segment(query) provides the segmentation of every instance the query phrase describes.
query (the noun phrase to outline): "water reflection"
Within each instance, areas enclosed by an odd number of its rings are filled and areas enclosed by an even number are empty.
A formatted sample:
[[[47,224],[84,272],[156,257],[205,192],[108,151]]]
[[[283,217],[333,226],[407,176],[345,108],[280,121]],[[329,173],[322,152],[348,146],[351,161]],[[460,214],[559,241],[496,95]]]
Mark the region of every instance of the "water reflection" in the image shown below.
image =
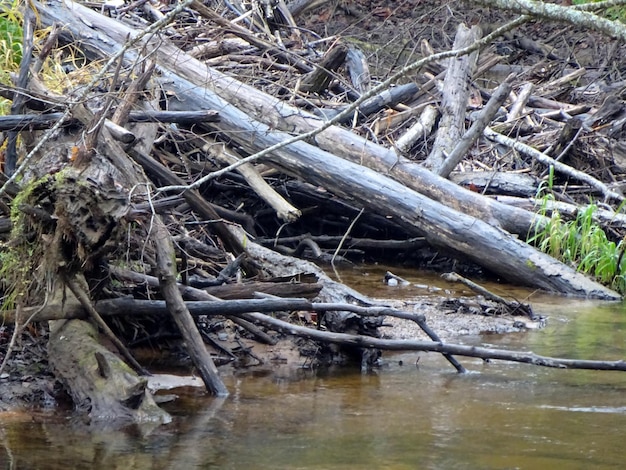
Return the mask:
[[[225,380],[233,395],[225,400],[216,400],[191,389],[166,408],[175,418],[171,425],[149,428],[134,428],[121,432],[87,432],[84,428],[69,424],[65,416],[0,417],[0,459],[3,468],[150,469],[358,469],[480,469],[525,468],[609,469],[623,467],[622,430],[626,428],[626,374],[618,372],[568,371],[499,362],[486,363],[477,359],[461,359],[471,373],[458,376],[445,360],[432,353],[409,353],[387,357],[387,367],[369,374],[343,370],[332,370],[314,373],[302,371],[298,376],[232,376]],[[573,300],[542,298],[535,308],[550,319],[546,330],[513,335],[466,338],[466,342],[527,350],[546,355],[592,359],[623,359],[626,340],[626,323],[622,304],[581,303]]]

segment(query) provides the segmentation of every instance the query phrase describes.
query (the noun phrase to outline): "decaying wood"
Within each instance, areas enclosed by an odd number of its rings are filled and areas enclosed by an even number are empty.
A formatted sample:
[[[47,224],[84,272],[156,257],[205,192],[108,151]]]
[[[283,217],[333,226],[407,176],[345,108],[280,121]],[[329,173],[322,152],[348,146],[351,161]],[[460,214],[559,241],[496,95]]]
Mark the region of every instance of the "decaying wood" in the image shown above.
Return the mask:
[[[343,44],[340,43],[329,50],[312,72],[303,77],[300,84],[300,90],[315,93],[323,90],[327,88],[333,78],[332,73],[344,64],[348,48]]]
[[[269,206],[274,208],[279,218],[287,223],[293,223],[302,216],[301,211],[288,202],[283,197],[270,187],[254,168],[251,164],[245,164],[238,167],[237,170],[246,180],[250,186]],[[226,145],[213,139],[205,137],[205,142],[202,149],[213,155],[228,165],[232,164],[242,159],[234,150],[227,150]]]
[[[524,198],[502,195],[496,197],[497,199],[504,203],[521,207],[531,210],[536,210],[542,207],[545,209],[546,213],[551,214],[556,212],[572,219],[576,218],[578,214],[589,211],[593,208],[593,220],[597,223],[604,227],[609,228],[613,227],[626,228],[626,215],[600,207],[581,206],[558,201],[544,201],[530,197]]]
[[[509,202],[500,196],[513,196],[529,198],[534,198],[537,194],[540,184],[540,180],[536,177],[527,173],[517,173],[497,171],[466,171],[452,174],[449,179],[462,187],[469,188],[482,194],[496,194],[498,202]],[[536,210],[537,206],[526,204],[515,205],[528,211]],[[537,224],[537,228],[541,229],[541,224]]]
[[[454,169],[463,159],[467,154],[470,148],[477,140],[494,117],[507,98],[511,90],[510,83],[514,76],[511,75],[497,88],[483,109],[479,114],[468,130],[459,137],[454,146],[444,160],[438,167],[437,174],[445,178],[447,178]]]
[[[153,240],[157,248],[157,262],[161,291],[167,302],[167,309],[171,314],[184,338],[190,355],[206,386],[215,396],[228,396],[228,390],[220,378],[213,360],[208,352],[193,320],[186,307],[176,284],[176,276],[175,255],[170,235],[160,219],[156,215]]]
[[[624,201],[624,196],[612,190],[603,183],[595,178],[587,174],[562,163],[524,144],[502,135],[487,127],[484,132],[486,137],[500,143],[516,149],[531,156],[538,161],[548,166],[553,166],[558,171],[564,173],[588,184],[602,193],[606,199],[615,199],[619,201]]]
[[[183,123],[208,122],[219,120],[219,115],[217,111],[206,110],[208,111],[175,112],[177,111],[130,111],[128,118],[128,122],[144,122]],[[13,131],[28,130],[38,130],[50,128],[54,123],[60,119],[63,113],[48,113],[39,115],[29,114],[25,114],[0,116],[0,131],[15,130]],[[77,126],[77,120],[69,119],[63,125],[64,127]]]
[[[226,245],[228,250],[237,255],[245,252],[243,245],[243,240],[235,237],[221,219],[217,212],[215,207],[205,199],[195,190],[183,192],[184,199],[199,213],[204,217],[215,221],[213,228]],[[128,149],[129,155],[143,167],[146,172],[153,175],[167,184],[184,184],[183,180],[168,170],[161,164],[144,153],[135,148]],[[251,273],[255,273],[256,269],[252,266],[247,266]]]
[[[482,286],[456,273],[445,273],[441,276],[448,282],[459,282],[467,286],[473,291],[486,299],[497,303],[503,307],[508,314],[513,315],[525,315],[532,319],[536,318],[535,317],[531,310],[530,305],[521,303],[516,301],[510,301],[499,296],[488,290]]]
[[[59,380],[65,383],[77,409],[86,412],[93,422],[140,422],[170,423],[171,417],[157,406],[147,388],[147,378],[139,377],[122,361],[98,342],[96,329],[84,320],[59,320],[51,323],[48,351],[50,362]]]
[[[278,165],[288,173],[297,174],[314,183],[354,200],[373,211],[394,216],[400,225],[414,236],[425,235],[431,244],[443,244],[466,255],[471,259],[514,282],[528,283],[544,289],[579,295],[589,295],[607,298],[619,298],[617,294],[587,278],[508,234],[472,217],[466,216],[408,189],[404,186],[370,169],[338,158],[313,146],[297,141],[288,147],[276,151],[271,163]],[[221,109],[221,120],[215,126],[232,136],[242,147],[254,152],[260,147],[268,147],[286,139],[281,133],[273,132],[264,125],[251,123],[249,118],[224,103]]]
[[[231,104],[248,113],[237,113],[238,118],[247,120],[254,116],[275,129],[285,129],[290,132],[305,133],[321,126],[322,121],[233,78],[225,75],[188,56],[164,40],[155,52],[159,58],[158,63],[169,72],[162,77],[161,85],[178,98],[169,104],[174,108],[184,110],[220,109]],[[487,200],[444,179],[438,177],[423,167],[397,155],[395,151],[373,143],[337,126],[332,126],[314,138],[317,146],[349,160],[362,164],[397,179],[410,188],[453,208],[501,227],[513,234],[526,235],[537,219],[535,215],[523,210],[513,210],[509,207]],[[66,11],[55,5],[39,6],[43,23],[65,22],[72,30],[70,40],[78,38],[86,44],[92,43],[95,48],[94,27],[99,36],[108,37],[105,43],[98,42],[97,47],[105,53],[113,53],[133,31],[122,24],[76,4],[70,2],[73,18],[84,18],[84,22],[70,20]],[[210,12],[212,20],[217,15]]]
[[[43,307],[37,318],[84,318],[84,308],[102,325],[98,312],[121,315],[171,313],[208,390],[217,395],[228,394],[191,315],[224,315],[269,345],[276,340],[253,323],[324,342],[367,348],[440,351],[460,373],[465,369],[450,354],[503,359],[555,367],[626,369],[622,362],[576,361],[443,344],[421,316],[370,305],[369,300],[343,290],[341,300],[359,302],[362,306],[313,302],[302,299],[240,299],[263,293],[312,296],[319,293],[320,284],[302,285],[282,283],[267,289],[268,282],[248,282],[199,289],[176,284],[176,259],[172,239],[157,212],[179,201],[162,197],[165,191],[179,191],[188,204],[175,208],[179,214],[191,209],[206,220],[197,222],[217,234],[220,242],[237,257],[221,270],[202,258],[193,259],[181,242],[182,280],[197,286],[230,281],[239,271],[241,263],[247,276],[270,272],[277,266],[296,278],[301,272],[316,272],[253,244],[242,230],[231,228],[220,216],[238,221],[252,234],[255,225],[250,215],[221,212],[201,195],[199,185],[228,171],[224,169],[189,186],[175,171],[208,171],[216,167],[201,160],[209,155],[231,164],[241,164],[244,155],[273,150],[263,161],[265,166],[326,189],[359,214],[367,212],[386,219],[409,236],[423,237],[433,246],[470,259],[509,280],[567,294],[616,299],[619,295],[519,241],[513,234],[525,235],[546,222],[545,218],[489,200],[443,179],[399,154],[408,150],[417,138],[415,128],[397,143],[397,149],[386,149],[335,125],[309,139],[278,148],[288,140],[329,123],[245,84],[193,58],[207,53],[207,49],[183,53],[172,41],[152,35],[139,45],[150,50],[151,62],[130,87],[115,96],[121,66],[145,60],[140,50],[129,49],[119,62],[103,106],[93,112],[86,103],[72,104],[72,114],[85,129],[84,140],[66,143],[49,165],[27,170],[25,180],[55,173],[70,162],[72,182],[82,186],[84,177],[91,192],[107,196],[93,200],[119,206],[103,227],[98,226],[100,213],[72,218],[78,203],[71,199],[51,215],[36,204],[22,204],[20,210],[44,224],[63,228],[49,235],[55,252],[62,252],[68,259],[54,260],[84,307]],[[86,297],[88,288],[77,289],[73,282],[86,270],[100,266],[109,237],[114,244],[116,223],[145,220],[151,215],[145,262],[156,262],[163,301],[107,300],[94,303]],[[463,132],[475,54],[450,59],[446,73],[442,118],[433,150],[425,165],[446,177],[467,154],[509,93],[507,82],[495,92],[470,129]],[[210,131],[212,137],[188,139],[185,143],[206,151],[197,161],[182,154],[176,141],[172,148],[152,148],[158,126],[152,124],[136,134],[121,126],[151,75],[153,66],[160,72],[153,77],[169,110],[190,113],[219,108],[219,113],[193,127],[192,132]],[[115,53],[137,31],[68,0],[52,0],[39,8],[43,24],[66,24],[61,37],[79,41],[92,59]],[[213,20],[272,57],[252,58],[253,62],[291,72],[309,72],[289,103],[308,102],[301,90],[324,92],[346,56],[340,45],[332,61],[315,67],[285,46],[276,33],[275,43],[234,24],[199,2],[193,2],[194,12]],[[341,122],[356,121],[402,101],[396,121],[419,115],[439,76],[420,88],[413,82],[387,90],[365,102]],[[416,321],[434,342],[390,342],[364,336],[380,326],[382,315],[393,315]],[[248,163],[237,168],[253,189],[287,222],[294,222],[301,213],[272,190]],[[283,309],[322,312],[329,333],[290,325],[257,312]],[[256,21],[266,32],[278,33],[285,26],[296,27],[282,0],[277,7],[256,5]],[[532,102],[532,86],[526,86],[499,131],[519,132],[519,118],[531,132],[537,126],[526,106]],[[571,134],[561,125],[540,136],[547,141],[560,130],[561,141],[544,152],[557,158],[551,164],[570,153],[581,132],[597,122],[588,118]],[[145,400],[144,382],[133,375],[117,401],[130,408],[139,407]],[[353,84],[361,94],[370,87],[365,55],[354,54],[362,66]],[[106,379],[118,373],[100,350],[93,353],[98,374]],[[624,199],[607,185],[568,170],[569,174],[603,192],[609,198]],[[170,187],[159,189],[153,202],[149,181],[134,167],[127,153],[157,182]],[[141,207],[132,208],[127,196],[138,187],[148,188]],[[53,327],[73,329],[90,344],[83,322],[71,320]],[[566,110],[576,109],[554,100],[546,104],[559,106],[557,118],[574,125]],[[545,85],[556,87],[586,73],[581,69]],[[334,103],[317,111],[327,119],[344,106]],[[217,57],[208,65],[229,60],[249,63],[250,56]],[[62,379],[74,380],[63,359],[56,363]],[[155,278],[133,274],[144,281],[149,295],[156,290]],[[351,326],[344,320],[354,314],[372,319]],[[202,275],[186,276],[190,257]],[[64,334],[54,336],[54,347],[71,357],[61,346]],[[464,34],[475,35],[477,31],[459,27],[457,49]],[[110,122],[106,120],[108,108],[115,102],[119,107]],[[339,84],[338,89],[353,101],[358,95]],[[481,62],[487,68],[501,59],[491,55]],[[145,6],[151,16],[164,17],[156,8]],[[26,126],[30,131],[45,124],[32,122]],[[271,24],[282,14],[287,24]],[[217,300],[214,296],[238,298],[229,302]],[[393,145],[392,131],[383,137]],[[311,239],[300,242],[318,249]],[[509,145],[509,141],[498,135],[496,141]],[[189,236],[181,225],[181,241]],[[58,109],[58,101],[43,109]],[[431,127],[437,112],[429,112]],[[427,102],[437,102],[434,91]],[[495,136],[488,127],[483,135]],[[325,107],[325,96],[316,101]],[[79,233],[74,225],[88,228]],[[95,385],[98,378],[85,377]],[[211,145],[221,147],[211,154]],[[83,399],[78,385],[77,400]]]
[[[91,318],[118,350],[132,366],[137,372],[143,375],[148,375],[148,373],[136,360],[121,341],[117,337],[105,322],[97,311],[92,305],[87,292],[88,288],[86,281],[82,275],[76,275],[71,277],[66,277],[64,281],[81,304],[84,309],[88,312]]]
[[[357,118],[371,115],[387,107],[395,105],[411,98],[418,90],[417,84],[412,83],[399,86],[383,92],[363,102],[355,111],[355,115]],[[347,116],[344,118],[339,120],[340,123],[345,123],[350,121],[354,118],[351,116]],[[324,113],[328,115],[333,113]],[[338,110],[337,114],[342,110]]]
[[[435,121],[438,115],[437,109],[433,106],[427,105],[420,115],[419,121],[412,126],[396,141],[395,145],[397,149],[401,154],[405,155],[415,143],[417,141],[422,138],[426,138],[431,132],[435,124]]]
[[[446,175],[442,169],[444,162],[457,144],[464,132],[465,112],[469,96],[471,80],[476,66],[477,52],[468,55],[451,59],[444,81],[444,90],[440,108],[442,115],[437,133],[437,137],[430,154],[424,162],[425,167],[442,176]],[[481,36],[481,29],[476,26],[469,29],[461,23],[458,28],[454,44],[455,49],[466,47],[476,41]],[[453,169],[446,169],[448,175]],[[456,162],[452,167],[456,166]]]

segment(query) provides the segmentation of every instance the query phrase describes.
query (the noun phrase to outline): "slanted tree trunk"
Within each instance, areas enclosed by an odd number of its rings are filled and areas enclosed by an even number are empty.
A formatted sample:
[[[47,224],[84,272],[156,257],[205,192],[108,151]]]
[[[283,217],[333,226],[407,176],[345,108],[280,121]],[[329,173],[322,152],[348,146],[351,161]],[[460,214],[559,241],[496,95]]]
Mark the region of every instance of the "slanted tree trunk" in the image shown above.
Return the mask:
[[[221,111],[225,101],[243,111],[247,119],[257,120],[273,129],[280,130],[295,134],[308,132],[321,126],[323,122],[320,118],[307,113],[216,70],[183,52],[168,41],[159,39],[152,49],[162,73],[159,80],[163,89],[183,100],[182,105],[173,100],[172,106],[179,106],[175,109],[196,110],[217,109]],[[444,178],[439,177],[423,167],[399,155],[395,151],[369,141],[341,127],[332,126],[315,137],[315,145],[342,158],[370,167],[399,181],[408,187],[448,206],[516,234],[525,237],[533,225],[541,219],[531,212],[499,203],[460,187]],[[59,0],[52,4],[37,4],[42,24],[49,26],[56,23],[66,25],[59,35],[69,41],[79,41],[86,53],[98,58],[115,53],[128,38],[136,34],[130,27],[69,0]],[[194,2],[193,7],[205,16],[218,16],[202,4]],[[125,55],[129,61],[136,59],[132,50]]]
[[[411,235],[424,235],[431,243],[463,254],[478,264],[510,281],[566,294],[613,299],[621,298],[618,294],[531,247],[508,233],[472,216],[464,214],[425,196],[383,175],[394,165],[382,168],[376,157],[386,152],[379,147],[359,139],[350,132],[335,127],[315,136],[316,143],[326,140],[325,147],[350,158],[370,161],[377,171],[342,159],[319,148],[300,141],[275,151],[268,162],[358,203],[368,210],[391,217]],[[161,70],[161,86],[171,92],[170,109],[219,109],[221,120],[213,126],[251,153],[286,140],[289,136],[273,129],[289,129],[296,132],[309,130],[321,124],[292,107],[214,70],[182,52],[167,41],[159,42],[155,55]],[[67,24],[75,38],[80,38],[84,47],[103,47],[101,38],[94,40],[93,30],[109,38],[104,48],[118,49],[133,31],[120,23],[69,1],[63,0],[73,8],[68,10],[55,5],[41,7],[43,22],[58,21]],[[432,184],[426,191],[443,199],[448,185],[423,168],[410,174],[430,173],[423,178]],[[196,3],[195,8],[208,15],[213,13]],[[456,200],[455,207],[467,207],[472,204]],[[493,219],[495,211],[489,210],[482,218]],[[454,194],[464,194],[477,200],[475,196],[455,189]],[[493,208],[496,203],[482,203],[482,207]],[[258,121],[257,117],[271,123],[271,127]],[[86,21],[74,21],[79,17]],[[394,164],[400,161],[395,156]]]

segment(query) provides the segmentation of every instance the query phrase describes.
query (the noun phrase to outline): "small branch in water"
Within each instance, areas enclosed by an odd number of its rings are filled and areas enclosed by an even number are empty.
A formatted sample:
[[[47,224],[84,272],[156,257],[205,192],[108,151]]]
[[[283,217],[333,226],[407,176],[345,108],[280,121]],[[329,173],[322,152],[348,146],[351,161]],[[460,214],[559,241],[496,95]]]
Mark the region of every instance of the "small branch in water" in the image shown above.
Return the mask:
[[[365,336],[326,332],[285,322],[257,312],[263,311],[306,310],[319,311],[337,310],[350,311],[364,315],[376,316],[385,315],[417,321],[423,319],[423,315],[404,312],[385,307],[360,307],[350,304],[312,303],[305,299],[242,299],[227,301],[214,301],[184,302],[192,316],[205,315],[234,315],[284,333],[308,338],[316,341],[393,351],[426,351],[486,359],[504,360],[554,368],[620,371],[626,371],[626,361],[581,360],[541,356],[531,352],[513,351],[446,343],[439,341],[405,340],[387,340]],[[103,315],[149,314],[168,313],[165,301],[152,301],[121,298],[96,302],[96,309]],[[58,317],[59,308],[46,308],[36,317],[36,321]],[[68,309],[63,313],[67,317],[76,318],[85,316],[81,309]]]
[[[511,315],[525,315],[534,320],[539,318],[534,314],[530,305],[514,301],[509,301],[503,298],[474,282],[454,272],[441,274],[441,277],[448,282],[459,282],[463,284],[479,295],[483,296],[488,300],[498,303],[507,309],[507,313]]]

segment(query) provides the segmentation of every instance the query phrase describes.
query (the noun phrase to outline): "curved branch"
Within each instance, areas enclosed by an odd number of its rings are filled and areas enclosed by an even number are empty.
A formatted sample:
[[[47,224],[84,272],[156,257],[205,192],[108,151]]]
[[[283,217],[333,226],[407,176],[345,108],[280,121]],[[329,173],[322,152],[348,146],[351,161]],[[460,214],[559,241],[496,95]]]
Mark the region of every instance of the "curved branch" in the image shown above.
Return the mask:
[[[622,22],[608,20],[588,11],[584,11],[568,6],[563,6],[551,3],[529,0],[477,0],[481,4],[520,14],[563,22],[600,32],[613,38],[618,39],[626,40],[626,27]]]

